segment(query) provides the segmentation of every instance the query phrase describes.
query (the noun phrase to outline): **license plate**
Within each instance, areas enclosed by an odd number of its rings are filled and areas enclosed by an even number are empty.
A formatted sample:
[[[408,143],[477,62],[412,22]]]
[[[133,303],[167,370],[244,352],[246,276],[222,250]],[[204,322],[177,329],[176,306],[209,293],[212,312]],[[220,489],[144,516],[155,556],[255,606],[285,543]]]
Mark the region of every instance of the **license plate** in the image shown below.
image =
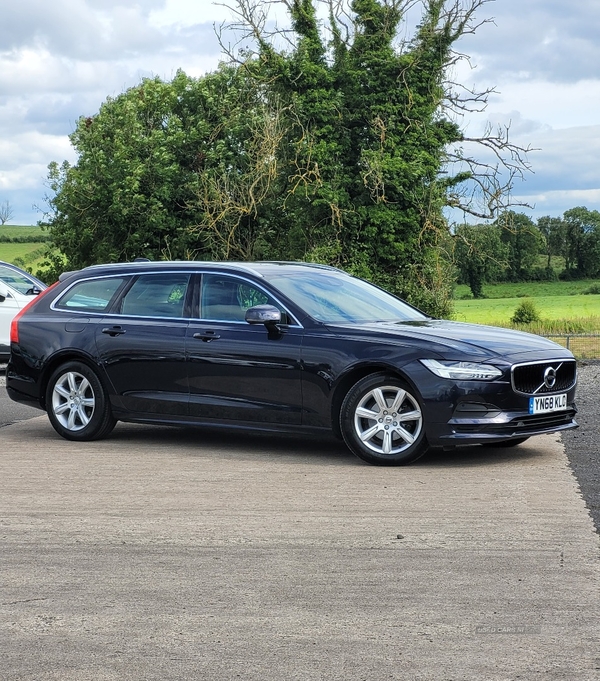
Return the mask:
[[[529,407],[529,414],[538,414],[559,411],[567,409],[567,394],[559,394],[561,395],[547,396],[535,396],[530,398]]]

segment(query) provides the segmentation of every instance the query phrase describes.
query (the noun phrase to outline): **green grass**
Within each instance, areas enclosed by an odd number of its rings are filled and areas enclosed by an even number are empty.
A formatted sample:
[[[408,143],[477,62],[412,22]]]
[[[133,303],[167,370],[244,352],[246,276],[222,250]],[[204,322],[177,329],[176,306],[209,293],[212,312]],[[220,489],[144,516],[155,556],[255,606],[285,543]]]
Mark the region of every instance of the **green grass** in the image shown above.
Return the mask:
[[[600,295],[548,296],[535,296],[531,295],[542,319],[554,320],[583,318],[600,316]],[[509,323],[516,309],[522,301],[522,298],[499,298],[495,299],[459,300],[454,303],[455,319],[487,324]]]
[[[46,252],[47,244],[43,242],[21,243],[4,243],[0,242],[0,260],[15,264],[20,267],[28,270],[34,272],[37,267],[44,259],[44,253]]]
[[[46,236],[48,232],[44,232],[39,226],[29,226],[7,225],[0,225],[0,238],[2,236],[11,238],[35,236]]]
[[[34,273],[43,260],[46,251],[47,243],[42,239],[47,239],[47,233],[39,227],[35,226],[1,225],[0,228],[0,239],[4,237],[12,239],[21,238],[39,237],[40,241],[25,242],[21,243],[17,242],[5,242],[0,240],[0,260],[15,264]]]
[[[600,288],[600,282],[596,280],[571,281],[511,283],[488,285],[484,286],[485,299],[467,299],[471,289],[461,284],[455,288],[454,318],[458,320],[490,325],[518,328],[540,334],[563,333],[600,333],[600,294],[586,294],[593,286],[595,291]],[[516,327],[510,321],[515,311],[525,297],[530,297],[534,302],[542,321],[538,323]]]
[[[528,296],[537,298],[547,296],[570,296],[582,294],[593,285],[600,285],[600,280],[578,280],[575,281],[533,282],[511,283],[487,284],[483,287],[484,294],[488,299],[507,298],[516,298]],[[456,285],[454,295],[456,300],[467,299],[471,297],[471,289],[466,285]]]

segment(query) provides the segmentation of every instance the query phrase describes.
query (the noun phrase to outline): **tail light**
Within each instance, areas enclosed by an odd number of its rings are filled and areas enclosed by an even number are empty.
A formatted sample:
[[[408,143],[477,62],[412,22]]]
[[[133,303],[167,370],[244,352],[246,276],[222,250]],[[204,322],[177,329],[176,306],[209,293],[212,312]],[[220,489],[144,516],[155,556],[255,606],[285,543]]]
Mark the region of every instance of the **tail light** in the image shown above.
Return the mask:
[[[56,282],[45,289],[35,297],[21,309],[11,321],[10,334],[10,343],[19,343],[19,334],[18,323],[23,314],[56,286],[60,282]]]

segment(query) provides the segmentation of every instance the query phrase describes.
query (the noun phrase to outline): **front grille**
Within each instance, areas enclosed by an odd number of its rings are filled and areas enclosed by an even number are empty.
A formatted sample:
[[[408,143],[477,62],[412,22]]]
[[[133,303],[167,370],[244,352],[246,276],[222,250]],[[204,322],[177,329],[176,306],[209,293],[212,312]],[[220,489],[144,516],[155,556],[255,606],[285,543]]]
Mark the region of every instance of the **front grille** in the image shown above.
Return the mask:
[[[512,383],[514,391],[530,395],[536,395],[569,391],[576,384],[576,362],[572,360],[556,360],[527,364],[515,365],[512,370]]]

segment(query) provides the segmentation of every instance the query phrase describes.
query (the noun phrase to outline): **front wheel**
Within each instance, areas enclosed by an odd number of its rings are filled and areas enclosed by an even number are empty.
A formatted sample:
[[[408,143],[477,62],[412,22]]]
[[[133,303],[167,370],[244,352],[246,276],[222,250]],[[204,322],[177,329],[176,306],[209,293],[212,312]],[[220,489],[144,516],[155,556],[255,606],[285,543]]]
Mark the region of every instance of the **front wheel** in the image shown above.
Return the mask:
[[[116,423],[111,411],[108,398],[97,374],[84,363],[73,361],[60,366],[52,375],[49,381],[46,393],[46,407],[50,422],[56,431],[66,440],[85,441],[99,439],[107,435],[114,427]]]
[[[340,426],[344,440],[351,451],[361,459],[375,465],[402,465],[414,462],[426,452],[427,446],[424,429],[424,419],[420,402],[414,390],[397,377],[379,373],[361,379],[350,390],[343,401],[340,413]]]

